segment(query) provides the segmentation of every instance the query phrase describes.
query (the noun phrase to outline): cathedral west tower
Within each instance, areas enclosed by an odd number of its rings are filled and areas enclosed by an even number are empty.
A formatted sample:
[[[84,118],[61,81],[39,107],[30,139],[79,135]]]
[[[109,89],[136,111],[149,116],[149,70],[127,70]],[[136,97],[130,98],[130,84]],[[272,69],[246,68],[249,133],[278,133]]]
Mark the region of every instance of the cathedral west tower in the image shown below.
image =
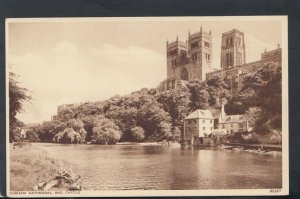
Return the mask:
[[[192,34],[188,33],[188,40],[185,42],[179,41],[178,38],[174,42],[168,43],[167,41],[167,79],[182,80],[189,81],[196,78],[202,81],[206,80],[206,73],[211,72],[212,48],[212,39],[211,32],[207,32],[203,31],[201,26],[200,31]]]

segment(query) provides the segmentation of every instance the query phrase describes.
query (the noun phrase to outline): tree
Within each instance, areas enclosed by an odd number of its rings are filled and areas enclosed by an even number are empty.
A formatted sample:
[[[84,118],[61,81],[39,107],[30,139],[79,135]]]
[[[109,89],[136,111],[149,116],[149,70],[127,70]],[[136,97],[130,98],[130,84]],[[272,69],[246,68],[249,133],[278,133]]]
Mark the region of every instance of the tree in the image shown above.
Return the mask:
[[[53,137],[52,142],[63,143],[81,143],[81,137],[80,133],[76,132],[73,128],[67,128],[63,131],[58,133]]]
[[[171,119],[168,113],[169,112],[164,111],[159,103],[155,100],[155,101],[150,102],[143,105],[139,111],[139,113],[138,120],[139,118],[138,124],[145,130],[146,138],[157,139],[161,139],[169,136],[169,134],[171,130]]]
[[[20,133],[20,129],[19,128],[23,126],[23,123],[16,118],[16,115],[24,110],[23,107],[23,103],[26,101],[30,101],[31,97],[28,93],[28,89],[19,86],[19,82],[15,79],[17,79],[16,73],[15,75],[13,72],[9,72],[9,124],[10,142],[15,141],[19,138],[18,134]]]
[[[131,133],[134,140],[137,141],[142,141],[145,137],[145,132],[143,128],[139,126],[135,126],[137,127],[133,127],[131,130]]]
[[[173,141],[177,141],[181,139],[182,135],[182,132],[179,127],[174,127],[173,131],[172,132],[172,139]]]
[[[212,108],[220,108],[221,106],[221,101],[224,99],[228,98],[230,95],[229,87],[226,82],[219,77],[217,76],[215,76],[211,78],[206,80],[207,84],[207,89],[209,96],[208,103],[209,101],[209,106]]]
[[[246,76],[244,80],[244,85],[237,99],[245,106],[245,110],[251,111],[251,107],[252,108],[258,107],[261,111],[258,118],[256,119],[254,127],[257,133],[266,133],[271,132],[275,129],[281,131],[282,123],[281,115],[282,105],[282,99],[281,86],[282,82],[281,73],[281,66],[277,63],[269,63],[263,67],[253,74],[251,73]]]
[[[202,82],[198,79],[194,79],[187,84],[188,89],[189,87],[190,97],[190,103],[189,108],[190,106],[190,112],[194,111],[198,109],[206,109],[209,107],[208,100],[209,96],[207,90],[207,86],[206,82]]]
[[[122,134],[118,127],[109,119],[105,118],[102,119],[97,121],[97,123],[93,129],[92,141],[95,143],[102,144],[114,144],[121,138],[121,134]]]
[[[157,101],[162,104],[165,111],[168,112],[171,117],[172,121],[172,128],[179,127],[181,131],[182,129],[183,131],[183,121],[186,116],[187,116],[189,111],[190,97],[189,88],[188,90],[187,87],[185,87],[180,88],[160,93],[157,96]]]
[[[53,120],[55,121],[48,121],[44,122],[40,125],[35,128],[35,130],[38,134],[39,135],[39,139],[43,142],[50,142],[52,141],[54,136],[58,133],[63,131],[67,128],[67,124],[58,120]]]
[[[31,128],[29,128],[26,132],[27,137],[30,142],[38,142],[40,141],[39,136],[35,128],[33,127]]]
[[[246,111],[245,115],[249,123],[250,128],[251,127],[255,127],[258,122],[258,121],[261,117],[262,112],[261,108],[257,107],[251,107]]]

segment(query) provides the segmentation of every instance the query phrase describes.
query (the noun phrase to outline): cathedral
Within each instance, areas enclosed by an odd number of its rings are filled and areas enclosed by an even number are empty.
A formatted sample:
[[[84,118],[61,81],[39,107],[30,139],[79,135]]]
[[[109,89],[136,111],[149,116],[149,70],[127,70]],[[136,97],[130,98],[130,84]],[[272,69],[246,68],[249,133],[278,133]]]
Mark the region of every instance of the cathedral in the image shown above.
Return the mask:
[[[261,54],[261,59],[257,61],[249,63],[246,62],[246,53],[245,48],[244,33],[236,29],[231,30],[222,34],[221,51],[221,57],[220,70],[213,70],[211,64],[212,58],[212,36],[211,31],[208,32],[203,30],[201,25],[199,32],[192,33],[188,32],[188,39],[184,42],[177,39],[175,41],[166,43],[167,59],[167,79],[160,83],[156,90],[159,92],[177,88],[184,85],[187,82],[195,78],[199,79],[201,82],[217,76],[227,81],[231,89],[232,94],[237,95],[242,86],[243,78],[247,73],[256,71],[259,68],[263,67],[266,63],[275,62],[281,63],[281,49],[279,43],[276,50],[266,51]]]

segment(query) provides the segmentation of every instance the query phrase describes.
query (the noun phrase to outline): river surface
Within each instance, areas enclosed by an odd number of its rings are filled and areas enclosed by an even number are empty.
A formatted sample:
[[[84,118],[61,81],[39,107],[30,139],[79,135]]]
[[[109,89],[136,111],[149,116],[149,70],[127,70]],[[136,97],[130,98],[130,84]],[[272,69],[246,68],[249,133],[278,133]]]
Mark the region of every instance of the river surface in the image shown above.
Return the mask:
[[[120,145],[107,146],[101,145],[50,144],[36,143],[35,146],[44,150],[48,151],[49,155],[59,159],[63,159],[74,164],[79,168],[78,173],[83,177],[84,189],[91,190],[134,190],[143,189],[148,190],[152,189],[157,190],[181,190],[204,189],[241,189],[264,188],[282,188],[282,155],[269,155],[255,154],[247,152],[226,151],[203,149],[189,149],[171,148],[160,146]]]

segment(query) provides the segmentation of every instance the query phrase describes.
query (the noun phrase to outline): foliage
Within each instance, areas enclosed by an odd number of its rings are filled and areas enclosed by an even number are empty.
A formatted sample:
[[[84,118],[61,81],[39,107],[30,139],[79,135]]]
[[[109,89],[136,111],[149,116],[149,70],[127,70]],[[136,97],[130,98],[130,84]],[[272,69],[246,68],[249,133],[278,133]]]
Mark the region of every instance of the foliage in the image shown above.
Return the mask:
[[[41,141],[46,142],[52,141],[55,135],[55,141],[62,142],[88,142],[92,141],[101,144],[112,144],[118,141],[149,141],[153,140],[158,141],[166,139],[179,140],[183,131],[183,120],[188,114],[197,109],[204,109],[217,110],[221,108],[221,102],[226,102],[225,111],[228,114],[245,114],[255,132],[259,134],[281,129],[281,67],[275,63],[271,63],[252,73],[247,74],[244,78],[243,86],[238,96],[232,96],[226,81],[216,77],[203,81],[195,79],[180,87],[172,90],[156,93],[155,89],[148,89],[144,88],[140,90],[124,96],[116,95],[105,101],[92,102],[88,102],[78,105],[71,106],[59,112],[56,120],[41,124],[33,130]],[[64,132],[68,127],[75,131],[68,130],[69,133]],[[32,140],[36,139],[35,134],[32,134]],[[243,140],[242,136],[236,139]],[[71,138],[65,139],[66,136]]]
[[[194,79],[187,84],[188,89],[189,87],[190,97],[190,112],[194,111],[198,109],[207,109],[209,105],[208,103],[208,99],[209,95],[207,91],[207,86],[206,82],[202,82],[198,79]]]
[[[226,82],[219,77],[218,76],[214,76],[206,81],[207,83],[207,89],[209,96],[208,102],[210,107],[213,108],[221,108],[221,101],[225,101],[230,95],[229,87]]]
[[[67,124],[63,122],[56,120],[52,121],[47,121],[42,123],[41,125],[37,126],[35,130],[39,135],[40,140],[44,142],[51,142],[54,136],[58,133],[62,131],[66,128],[67,128]]]
[[[173,128],[177,127],[181,132],[183,129],[183,122],[184,118],[189,114],[190,95],[189,91],[186,87],[182,87],[184,88],[171,90],[164,92],[163,92],[157,95],[157,101],[162,104],[164,110],[170,115]]]
[[[131,130],[131,133],[134,140],[137,141],[142,141],[145,137],[145,132],[143,128],[139,126],[135,126],[137,127],[133,127]]]
[[[9,76],[9,128],[10,134],[9,138],[10,142],[15,141],[19,139],[20,128],[24,126],[22,122],[17,119],[16,116],[17,114],[22,112],[23,110],[23,103],[31,100],[31,96],[28,93],[28,89],[19,86],[19,82],[17,80],[17,75],[10,71]]]
[[[262,111],[261,108],[257,107],[251,107],[246,111],[245,115],[248,121],[248,123],[250,127],[254,127],[256,124],[261,118]]]
[[[117,126],[109,119],[105,118],[102,119],[97,121],[97,122],[94,128],[93,129],[92,140],[94,143],[105,144],[115,144],[121,137],[121,132]]]
[[[171,139],[174,141],[179,141],[180,140],[182,136],[180,135],[182,135],[181,132],[182,132],[179,127],[174,127],[174,130],[173,128]]]
[[[26,131],[27,139],[31,142],[39,142],[40,140],[38,133],[34,130],[28,130]]]
[[[67,128],[63,131],[58,133],[54,136],[52,141],[54,142],[61,143],[80,143],[82,142],[82,138],[80,133],[76,132],[73,128]]]
[[[244,110],[250,112],[256,110],[256,117],[255,121],[254,130],[258,133],[262,134],[262,133],[266,134],[274,129],[277,130],[281,130],[282,99],[281,86],[281,66],[277,63],[269,63],[254,73],[250,73],[245,77],[244,81],[244,85],[237,99],[236,100],[244,106]]]
[[[139,111],[139,124],[142,126],[146,133],[146,137],[151,137],[152,140],[166,138],[170,136],[171,127],[170,123],[171,119],[168,113],[161,108],[159,103],[156,101],[155,101],[144,104]]]

